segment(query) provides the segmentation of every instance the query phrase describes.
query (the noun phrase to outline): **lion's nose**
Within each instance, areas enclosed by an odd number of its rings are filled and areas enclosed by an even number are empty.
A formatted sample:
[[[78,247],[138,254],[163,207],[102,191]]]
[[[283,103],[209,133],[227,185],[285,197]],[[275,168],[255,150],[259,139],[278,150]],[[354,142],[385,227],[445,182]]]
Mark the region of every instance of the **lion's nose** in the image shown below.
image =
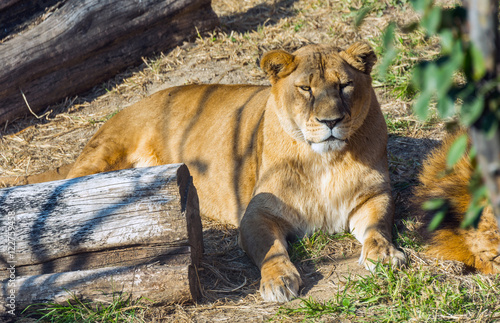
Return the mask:
[[[331,129],[332,129],[340,122],[345,118],[343,117],[339,117],[341,118],[331,119],[321,119],[316,118],[317,121],[324,124]]]

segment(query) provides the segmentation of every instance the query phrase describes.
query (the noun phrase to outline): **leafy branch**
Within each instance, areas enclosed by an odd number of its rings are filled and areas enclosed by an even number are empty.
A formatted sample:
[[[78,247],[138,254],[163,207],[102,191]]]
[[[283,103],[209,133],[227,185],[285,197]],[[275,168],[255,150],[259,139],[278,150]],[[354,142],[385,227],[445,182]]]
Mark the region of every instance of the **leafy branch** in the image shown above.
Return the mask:
[[[500,81],[495,77],[487,77],[488,69],[481,51],[471,39],[467,26],[468,12],[464,7],[443,8],[435,5],[432,0],[411,0],[413,7],[421,17],[420,21],[400,28],[405,32],[410,32],[418,28],[423,28],[427,37],[439,37],[440,53],[437,60],[429,61],[422,61],[415,66],[413,73],[412,84],[420,92],[413,106],[415,114],[423,121],[429,117],[431,103],[435,103],[436,109],[440,118],[449,120],[453,116],[464,127],[473,127],[489,138],[496,136],[500,121],[500,97],[497,90]],[[469,186],[472,193],[472,200],[461,226],[477,225],[484,205],[484,201],[488,196],[486,189],[476,171]],[[386,53],[382,59],[379,69],[380,75],[384,75],[393,60],[398,54],[394,44],[394,36],[396,25],[392,22],[386,29],[383,37]],[[457,138],[453,144],[448,154],[447,166],[450,170],[464,155],[469,144],[468,137],[464,135]],[[432,228],[436,228],[444,217],[446,206],[444,202],[439,200],[426,203],[425,208],[434,211],[437,215],[432,222]],[[476,156],[475,149],[471,149],[471,156]]]

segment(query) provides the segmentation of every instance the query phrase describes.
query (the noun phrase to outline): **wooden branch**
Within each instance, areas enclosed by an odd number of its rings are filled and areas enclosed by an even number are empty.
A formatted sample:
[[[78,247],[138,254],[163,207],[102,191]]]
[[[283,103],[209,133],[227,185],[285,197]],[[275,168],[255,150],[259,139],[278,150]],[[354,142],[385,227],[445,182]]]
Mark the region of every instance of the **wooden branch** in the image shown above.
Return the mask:
[[[165,303],[191,301],[199,297],[199,284],[196,270],[203,252],[202,232],[197,195],[186,165],[176,164],[147,168],[140,168],[100,174],[74,179],[9,188],[0,190],[0,226],[2,234],[0,238],[0,278],[2,285],[0,292],[0,300],[5,300],[13,291],[18,309],[33,303],[49,301],[62,302],[75,295],[83,298],[112,300],[113,292],[123,292],[136,298],[144,296],[154,302]]]
[[[197,32],[212,28],[219,22],[211,7],[211,0],[81,0],[67,2],[44,21],[32,29],[0,45],[0,59],[2,66],[0,73],[0,124],[13,119],[30,113],[22,94],[35,114],[43,110],[49,105],[68,96],[80,93],[111,77],[123,69],[141,62],[141,57],[172,48],[188,37],[196,35]]]

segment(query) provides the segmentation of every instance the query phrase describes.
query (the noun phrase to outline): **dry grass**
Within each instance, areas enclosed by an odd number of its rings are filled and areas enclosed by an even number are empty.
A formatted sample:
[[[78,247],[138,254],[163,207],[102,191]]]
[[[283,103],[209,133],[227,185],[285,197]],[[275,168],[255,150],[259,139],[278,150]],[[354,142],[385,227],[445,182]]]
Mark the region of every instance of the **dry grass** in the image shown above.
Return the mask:
[[[267,0],[213,0],[213,8],[221,18],[221,27],[204,34],[170,51],[143,60],[144,64],[130,69],[88,92],[48,107],[44,113],[13,121],[0,130],[0,175],[21,175],[41,172],[73,161],[94,132],[116,112],[158,90],[175,85],[193,83],[243,83],[268,84],[258,66],[258,61],[263,52],[278,48],[292,50],[311,42],[324,42],[344,47],[356,40],[366,40],[376,46],[385,27],[391,19],[403,24],[417,18],[411,10],[395,1],[347,0],[343,1],[323,0]],[[144,315],[147,322],[238,322],[261,321],[276,317],[279,305],[263,303],[258,293],[259,272],[237,245],[237,233],[235,228],[204,220],[205,255],[200,273],[203,296],[198,304],[181,304],[163,307],[151,307]],[[401,219],[411,216],[411,208],[408,202],[423,157],[443,135],[444,124],[431,120],[424,124],[411,115],[411,98],[395,98],[394,89],[405,76],[412,61],[433,56],[436,44],[420,36],[400,34],[402,50],[397,66],[393,66],[394,83],[376,81],[376,90],[384,112],[387,116],[391,134],[389,145],[390,168],[397,208],[397,223],[404,236],[408,230]],[[327,241],[325,248],[311,259],[296,261],[306,284],[302,294],[325,300],[332,295],[347,274],[367,274],[357,263],[360,245],[351,238]],[[459,280],[473,279],[464,275],[460,264],[427,259],[413,248],[406,247],[412,265],[443,273]],[[366,4],[377,4],[376,9],[367,16],[363,24],[357,29],[353,23],[355,11]],[[297,299],[288,306],[299,304]]]

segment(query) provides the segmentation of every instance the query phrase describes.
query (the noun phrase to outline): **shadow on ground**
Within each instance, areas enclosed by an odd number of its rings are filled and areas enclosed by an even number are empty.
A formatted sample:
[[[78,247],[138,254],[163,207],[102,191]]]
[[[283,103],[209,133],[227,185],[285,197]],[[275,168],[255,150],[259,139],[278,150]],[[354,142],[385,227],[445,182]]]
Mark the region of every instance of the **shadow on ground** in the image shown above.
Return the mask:
[[[413,187],[418,184],[418,175],[421,169],[423,161],[427,155],[439,142],[438,140],[423,138],[414,138],[395,135],[390,134],[388,144],[389,169],[396,209],[395,212],[395,219],[398,220],[412,215],[411,202]]]

